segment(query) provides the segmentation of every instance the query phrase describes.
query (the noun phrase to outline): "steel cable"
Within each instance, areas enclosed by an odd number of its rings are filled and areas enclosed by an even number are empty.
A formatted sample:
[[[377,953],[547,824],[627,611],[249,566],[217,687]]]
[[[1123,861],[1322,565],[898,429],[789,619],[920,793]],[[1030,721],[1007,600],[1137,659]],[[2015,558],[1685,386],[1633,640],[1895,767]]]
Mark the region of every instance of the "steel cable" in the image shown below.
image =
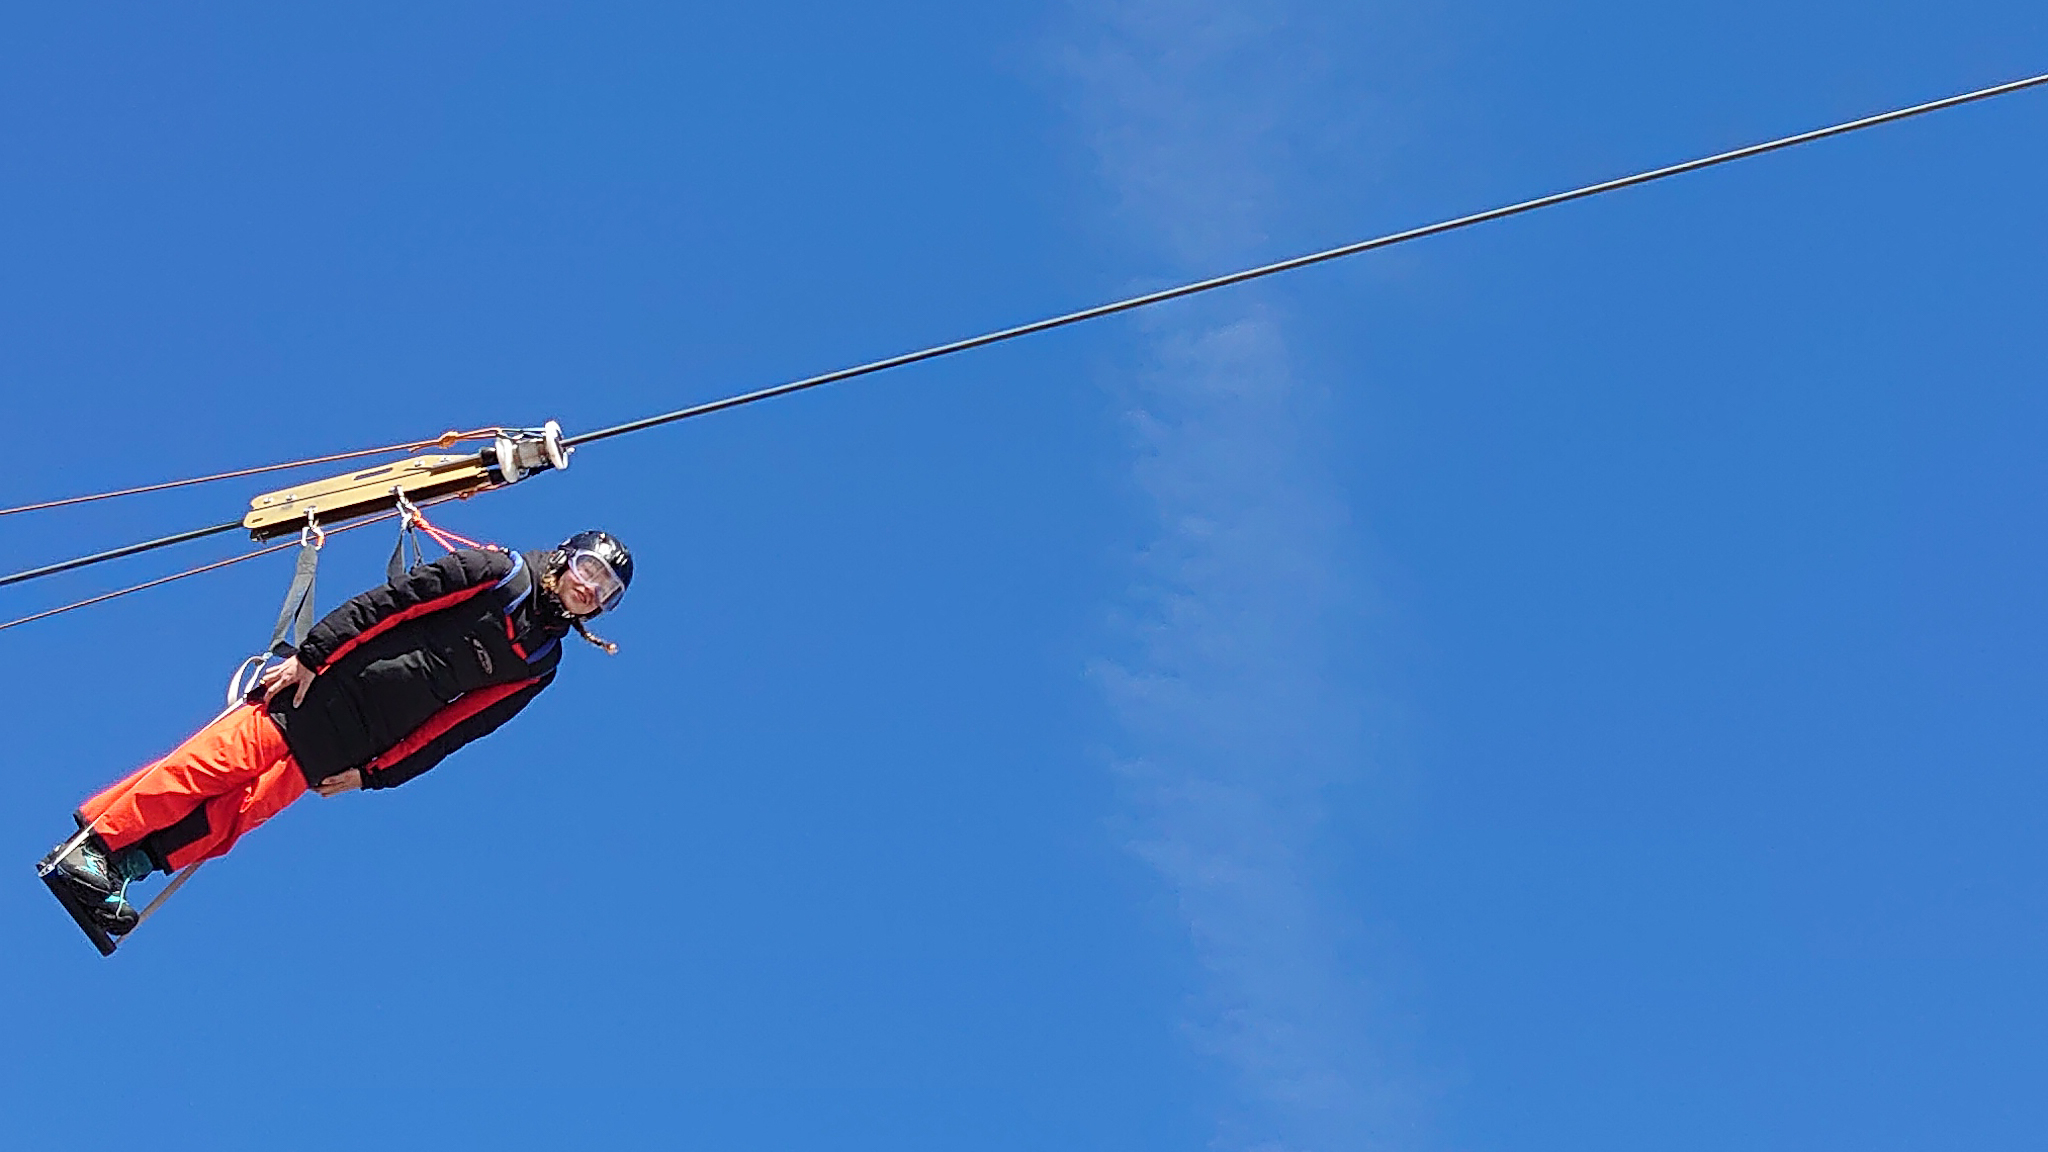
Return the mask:
[[[2048,73],[2027,78],[1582,187],[1105,304],[876,361],[701,404],[568,438],[563,443],[572,447],[1006,341],[1460,229],[1656,181],[1808,143],[2048,84]]]
[[[0,587],[11,585],[95,564],[231,531],[242,526],[242,521],[238,520],[52,564],[0,578]]]
[[[1528,200],[1112,302],[867,363],[719,399],[567,438],[562,443],[571,448],[761,401],[999,343],[1343,258],[1636,186],[2048,84],[2046,73]],[[0,578],[1,587],[224,532],[240,525],[237,521],[62,562]],[[294,466],[278,466],[12,509],[0,513],[24,511]]]
[[[301,541],[293,539],[176,573],[5,622],[0,624],[0,631],[6,630],[82,608],[91,606],[179,580],[213,571],[298,546]],[[338,535],[352,530],[392,519],[400,515],[397,510],[324,531],[329,536]],[[422,507],[430,507],[449,500],[462,498],[456,495],[426,502]]]

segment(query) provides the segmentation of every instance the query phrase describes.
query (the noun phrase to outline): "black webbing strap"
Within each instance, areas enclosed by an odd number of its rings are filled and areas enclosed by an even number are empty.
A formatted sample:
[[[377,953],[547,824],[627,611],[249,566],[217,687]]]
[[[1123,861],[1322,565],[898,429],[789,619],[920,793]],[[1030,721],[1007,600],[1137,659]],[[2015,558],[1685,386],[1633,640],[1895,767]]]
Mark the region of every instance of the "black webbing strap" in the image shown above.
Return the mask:
[[[319,545],[310,539],[302,542],[293,580],[286,594],[268,649],[270,655],[282,658],[293,657],[314,623],[315,583],[319,550]]]
[[[404,577],[410,570],[425,561],[423,548],[418,537],[418,531],[411,516],[401,518],[401,526],[393,552],[387,564],[387,580],[394,583]],[[409,566],[405,559],[405,552],[407,541],[411,541],[414,560]]]

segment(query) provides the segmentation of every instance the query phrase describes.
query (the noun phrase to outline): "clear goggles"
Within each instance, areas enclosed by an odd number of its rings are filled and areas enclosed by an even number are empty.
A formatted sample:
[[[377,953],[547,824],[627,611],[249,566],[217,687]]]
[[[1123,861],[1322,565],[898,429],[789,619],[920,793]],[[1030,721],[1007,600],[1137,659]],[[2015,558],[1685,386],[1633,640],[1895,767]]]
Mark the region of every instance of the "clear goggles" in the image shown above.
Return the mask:
[[[625,592],[625,585],[607,561],[595,553],[587,551],[578,551],[569,555],[565,570],[567,575],[592,594],[599,602],[601,611],[608,611],[616,607]]]

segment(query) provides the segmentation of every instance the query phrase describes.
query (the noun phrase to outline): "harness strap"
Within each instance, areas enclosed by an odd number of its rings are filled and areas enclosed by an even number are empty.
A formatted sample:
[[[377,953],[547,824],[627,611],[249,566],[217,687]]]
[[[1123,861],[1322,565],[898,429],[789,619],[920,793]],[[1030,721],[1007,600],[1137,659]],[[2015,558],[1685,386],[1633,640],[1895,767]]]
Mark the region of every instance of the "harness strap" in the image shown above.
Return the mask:
[[[311,542],[302,543],[292,583],[286,594],[267,650],[269,655],[284,658],[294,655],[314,623],[315,581],[317,573],[319,546]]]
[[[315,589],[319,554],[326,535],[309,517],[309,524],[301,536],[301,545],[293,579],[285,595],[276,624],[266,649],[244,661],[231,677],[226,694],[227,705],[231,709],[253,690],[265,666],[271,658],[289,658],[295,655],[314,623]]]
[[[414,567],[425,562],[423,546],[420,541],[415,520],[409,516],[402,519],[397,541],[387,565],[387,580],[394,583],[405,576]],[[408,541],[412,545],[413,561],[409,565],[404,558]]]

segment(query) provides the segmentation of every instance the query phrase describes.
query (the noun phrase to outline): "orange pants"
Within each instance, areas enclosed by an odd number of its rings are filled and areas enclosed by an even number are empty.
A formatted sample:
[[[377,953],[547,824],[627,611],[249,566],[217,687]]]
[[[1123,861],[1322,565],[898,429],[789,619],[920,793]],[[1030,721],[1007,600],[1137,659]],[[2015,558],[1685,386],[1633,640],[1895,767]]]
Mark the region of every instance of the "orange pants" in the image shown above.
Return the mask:
[[[89,823],[110,849],[116,850],[148,840],[154,856],[173,870],[226,853],[241,836],[255,828],[309,790],[283,736],[261,707],[242,706],[217,719],[166,756],[93,797],[78,809],[78,818]]]

